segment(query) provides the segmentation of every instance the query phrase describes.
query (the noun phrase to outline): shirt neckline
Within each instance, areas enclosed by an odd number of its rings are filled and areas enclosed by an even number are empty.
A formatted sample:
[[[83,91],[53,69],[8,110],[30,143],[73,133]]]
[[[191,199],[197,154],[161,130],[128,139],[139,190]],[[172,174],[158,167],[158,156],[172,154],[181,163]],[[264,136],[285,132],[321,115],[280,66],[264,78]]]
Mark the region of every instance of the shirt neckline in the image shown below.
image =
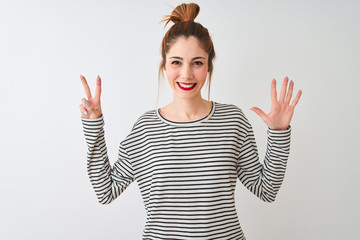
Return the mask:
[[[195,126],[200,124],[207,121],[206,120],[209,116],[209,120],[210,119],[215,111],[215,107],[216,105],[214,101],[211,101],[211,109],[209,113],[205,116],[202,118],[197,120],[184,122],[178,122],[169,120],[163,117],[160,113],[159,107],[156,111],[156,113],[157,117],[163,122],[170,125],[175,126]]]

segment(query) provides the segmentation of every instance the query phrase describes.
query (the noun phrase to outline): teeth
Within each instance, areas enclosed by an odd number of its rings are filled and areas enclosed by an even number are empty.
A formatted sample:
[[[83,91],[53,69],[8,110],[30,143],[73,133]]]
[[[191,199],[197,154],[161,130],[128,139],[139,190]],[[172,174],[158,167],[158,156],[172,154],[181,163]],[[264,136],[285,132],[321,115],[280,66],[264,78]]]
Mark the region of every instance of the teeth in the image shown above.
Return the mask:
[[[195,84],[195,83],[191,85],[186,85],[179,82],[179,85],[180,83],[181,87],[186,88],[190,88],[194,86]]]

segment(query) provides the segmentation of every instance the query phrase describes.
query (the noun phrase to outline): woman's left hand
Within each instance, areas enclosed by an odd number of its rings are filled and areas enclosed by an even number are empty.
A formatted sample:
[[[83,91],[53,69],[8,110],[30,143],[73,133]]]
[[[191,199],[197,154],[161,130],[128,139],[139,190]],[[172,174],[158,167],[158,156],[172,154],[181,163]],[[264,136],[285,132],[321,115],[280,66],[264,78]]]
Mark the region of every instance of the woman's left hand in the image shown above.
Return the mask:
[[[294,82],[290,81],[289,88],[287,92],[288,81],[288,77],[285,77],[282,86],[279,100],[277,99],[276,84],[276,79],[272,80],[271,89],[271,99],[272,101],[270,113],[266,114],[260,109],[256,107],[250,109],[259,115],[270,129],[279,130],[285,130],[289,127],[294,111],[294,109],[298,102],[301,96],[302,92],[303,91],[299,90],[295,98],[290,105],[290,101],[292,97]]]

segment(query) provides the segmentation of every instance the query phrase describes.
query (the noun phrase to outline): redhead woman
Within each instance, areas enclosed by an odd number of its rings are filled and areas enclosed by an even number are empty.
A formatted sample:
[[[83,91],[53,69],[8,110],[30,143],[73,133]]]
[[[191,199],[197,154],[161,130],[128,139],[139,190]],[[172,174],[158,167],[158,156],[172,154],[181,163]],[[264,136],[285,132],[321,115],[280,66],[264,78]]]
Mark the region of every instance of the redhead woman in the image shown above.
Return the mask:
[[[195,4],[181,4],[168,16],[163,19],[165,26],[170,22],[174,23],[164,36],[161,53],[162,59],[159,71],[159,81],[164,71],[173,93],[173,101],[166,106],[145,112],[137,119],[127,137],[120,143],[118,158],[111,167],[108,157],[104,134],[104,116],[100,105],[101,87],[101,80],[98,76],[94,97],[83,75],[81,79],[87,98],[83,98],[80,107],[83,127],[88,148],[88,175],[100,203],[107,204],[116,199],[132,182],[137,181],[144,203],[147,215],[147,219],[143,234],[143,239],[246,239],[239,222],[235,205],[234,193],[237,180],[263,201],[270,202],[274,201],[284,178],[287,161],[289,155],[291,130],[290,123],[295,107],[301,97],[301,91],[292,99],[294,83],[284,79],[279,96],[276,91],[276,80],[271,83],[271,111],[267,114],[258,108],[252,108],[264,121],[268,128],[267,146],[264,163],[260,163],[252,127],[240,108],[234,105],[203,99],[200,92],[207,79],[210,87],[215,51],[208,30],[198,23],[194,21],[199,12],[199,6]]]

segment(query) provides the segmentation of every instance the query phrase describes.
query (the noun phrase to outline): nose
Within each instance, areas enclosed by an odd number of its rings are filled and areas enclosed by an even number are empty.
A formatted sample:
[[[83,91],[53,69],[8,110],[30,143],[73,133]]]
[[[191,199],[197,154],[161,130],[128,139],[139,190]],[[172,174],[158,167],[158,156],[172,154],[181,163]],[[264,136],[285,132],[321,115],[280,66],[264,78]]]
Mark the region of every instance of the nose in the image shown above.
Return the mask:
[[[193,77],[193,73],[191,67],[186,65],[186,66],[184,65],[181,72],[181,78],[184,79],[192,79]]]

